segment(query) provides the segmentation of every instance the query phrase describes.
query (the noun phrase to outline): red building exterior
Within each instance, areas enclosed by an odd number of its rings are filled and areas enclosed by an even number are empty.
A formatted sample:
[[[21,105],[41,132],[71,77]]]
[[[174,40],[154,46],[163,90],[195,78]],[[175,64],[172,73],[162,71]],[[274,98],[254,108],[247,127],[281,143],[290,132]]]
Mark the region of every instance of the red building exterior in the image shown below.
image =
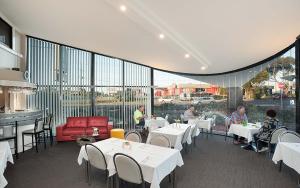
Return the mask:
[[[219,88],[218,86],[206,84],[172,84],[171,86],[165,87],[161,87],[155,88],[154,94],[156,97],[160,97],[175,96],[180,95],[184,93],[187,94],[191,94],[195,93],[200,92],[206,93],[214,95],[218,94]]]

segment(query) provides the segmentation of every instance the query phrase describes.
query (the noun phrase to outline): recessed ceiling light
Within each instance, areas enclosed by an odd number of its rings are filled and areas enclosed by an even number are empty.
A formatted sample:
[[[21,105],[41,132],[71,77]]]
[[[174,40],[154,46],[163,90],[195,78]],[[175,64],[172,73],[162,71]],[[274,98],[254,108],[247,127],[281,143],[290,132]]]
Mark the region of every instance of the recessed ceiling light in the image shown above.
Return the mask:
[[[203,66],[202,65],[201,70],[205,70],[206,68],[207,67]]]
[[[164,34],[160,34],[159,37],[160,39],[164,39],[165,38]]]
[[[128,9],[127,8],[125,5],[121,5],[120,8],[121,11],[124,12]]]
[[[185,58],[189,58],[191,56],[189,54],[185,54]]]

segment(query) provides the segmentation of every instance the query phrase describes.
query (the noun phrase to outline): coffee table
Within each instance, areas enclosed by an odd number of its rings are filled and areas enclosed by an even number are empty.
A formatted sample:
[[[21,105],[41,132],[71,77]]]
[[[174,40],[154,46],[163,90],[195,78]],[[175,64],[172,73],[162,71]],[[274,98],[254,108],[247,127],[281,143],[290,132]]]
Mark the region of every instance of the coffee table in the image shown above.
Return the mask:
[[[79,146],[85,146],[83,145],[94,143],[96,141],[95,136],[83,135],[78,136],[76,137],[76,141]]]

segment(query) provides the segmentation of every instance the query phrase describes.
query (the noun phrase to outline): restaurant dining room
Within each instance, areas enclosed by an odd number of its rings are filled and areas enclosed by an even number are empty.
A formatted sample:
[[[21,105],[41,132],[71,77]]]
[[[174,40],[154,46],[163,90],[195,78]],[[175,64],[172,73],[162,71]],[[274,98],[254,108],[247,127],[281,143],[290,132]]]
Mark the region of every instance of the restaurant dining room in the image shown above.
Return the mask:
[[[91,0],[87,1],[73,0],[0,0],[0,188],[129,188],[133,187],[152,188],[293,188],[300,187],[300,0],[262,0],[242,1],[228,0],[218,1],[196,0],[183,1],[177,0]]]

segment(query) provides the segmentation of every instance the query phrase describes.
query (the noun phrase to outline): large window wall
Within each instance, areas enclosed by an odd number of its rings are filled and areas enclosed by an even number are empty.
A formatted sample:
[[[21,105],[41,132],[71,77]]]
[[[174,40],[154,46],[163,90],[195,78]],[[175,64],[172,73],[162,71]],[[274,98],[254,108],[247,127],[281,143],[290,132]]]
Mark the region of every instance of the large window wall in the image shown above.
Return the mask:
[[[133,129],[133,113],[138,105],[145,105],[147,114],[151,113],[151,68],[135,64],[118,59],[105,56],[82,50],[28,37],[28,62],[27,69],[29,72],[29,81],[37,84],[38,88],[35,95],[28,96],[27,105],[28,109],[38,109],[54,114],[54,124],[57,125],[65,122],[67,117],[76,116],[90,116],[95,115],[108,116],[109,120],[113,122],[115,127],[121,127],[127,129]]]
[[[169,113],[170,121],[174,121],[174,119],[180,119],[180,115],[184,113],[188,105],[194,104],[198,113],[206,115],[206,118],[217,114],[217,121],[213,131],[220,133],[224,133],[225,129],[225,123],[224,118],[231,115],[238,105],[245,105],[249,122],[262,122],[265,116],[265,112],[269,109],[273,109],[277,111],[277,117],[281,125],[286,126],[292,130],[296,130],[296,99],[295,91],[296,87],[295,76],[295,48],[293,47],[278,57],[272,59],[259,65],[246,69],[226,74],[213,75],[209,76],[200,76],[175,74],[159,71],[154,71],[155,98],[154,113],[158,116],[164,116]]]

